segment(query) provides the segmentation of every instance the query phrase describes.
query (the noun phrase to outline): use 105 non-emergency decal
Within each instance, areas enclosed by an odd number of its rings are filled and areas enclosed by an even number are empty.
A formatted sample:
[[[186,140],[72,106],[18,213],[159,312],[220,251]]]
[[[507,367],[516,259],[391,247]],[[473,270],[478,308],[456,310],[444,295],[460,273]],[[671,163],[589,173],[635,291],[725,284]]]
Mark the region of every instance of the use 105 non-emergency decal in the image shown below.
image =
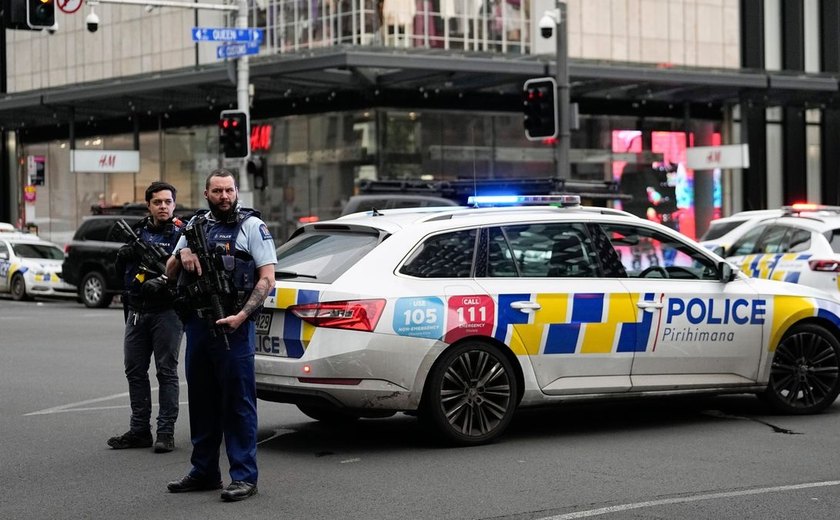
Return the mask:
[[[399,298],[396,303],[393,320],[393,329],[398,335],[431,339],[442,339],[449,344],[468,335],[492,335],[495,321],[495,303],[492,297],[485,295],[461,295],[448,298],[445,315],[443,301],[438,297]]]

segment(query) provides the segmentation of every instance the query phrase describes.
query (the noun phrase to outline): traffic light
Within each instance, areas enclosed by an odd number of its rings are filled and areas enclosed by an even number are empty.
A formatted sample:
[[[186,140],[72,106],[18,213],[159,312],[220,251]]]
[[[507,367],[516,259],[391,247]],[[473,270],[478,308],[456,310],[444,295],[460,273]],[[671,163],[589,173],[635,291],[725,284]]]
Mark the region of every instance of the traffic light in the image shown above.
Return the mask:
[[[26,19],[28,27],[32,29],[48,29],[55,25],[55,0],[26,0]]]
[[[530,140],[539,140],[558,137],[558,111],[556,82],[553,77],[529,79],[524,83],[523,92],[523,109],[526,138]]]
[[[248,121],[248,117],[246,113],[238,110],[225,110],[220,113],[219,130],[219,136],[220,148],[223,153],[225,158],[243,158],[249,156],[249,144],[250,138]]]

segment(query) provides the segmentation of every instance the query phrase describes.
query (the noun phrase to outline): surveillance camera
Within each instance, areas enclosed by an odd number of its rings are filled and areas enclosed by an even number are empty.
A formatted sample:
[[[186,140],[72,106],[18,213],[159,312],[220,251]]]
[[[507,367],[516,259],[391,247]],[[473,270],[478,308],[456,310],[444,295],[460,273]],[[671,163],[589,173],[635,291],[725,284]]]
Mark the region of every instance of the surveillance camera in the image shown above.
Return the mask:
[[[96,33],[99,27],[100,20],[98,16],[95,12],[91,11],[89,15],[85,19],[87,30],[92,33]]]
[[[552,37],[553,31],[555,27],[555,21],[549,14],[545,14],[540,18],[539,23],[539,27],[542,38],[548,38]]]

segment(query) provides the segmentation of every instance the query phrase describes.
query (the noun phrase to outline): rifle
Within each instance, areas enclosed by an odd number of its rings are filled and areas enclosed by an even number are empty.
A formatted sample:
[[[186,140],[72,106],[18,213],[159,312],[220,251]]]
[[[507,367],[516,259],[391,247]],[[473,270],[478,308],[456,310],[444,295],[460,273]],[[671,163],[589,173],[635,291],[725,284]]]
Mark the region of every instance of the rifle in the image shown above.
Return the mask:
[[[138,260],[140,270],[158,277],[166,272],[165,261],[170,254],[162,248],[154,244],[150,244],[140,239],[130,226],[122,219],[116,221],[116,229],[118,237],[121,241],[126,242],[131,248],[134,255]]]
[[[191,283],[183,287],[190,302],[204,302],[209,300],[211,317],[213,321],[213,331],[215,336],[222,335],[227,349],[229,349],[229,343],[224,326],[215,325],[216,321],[227,316],[222,300],[227,300],[236,293],[226,269],[223,248],[219,246],[222,251],[209,251],[206,235],[206,216],[197,216],[188,224],[183,233],[190,251],[197,256],[200,263],[202,274]]]

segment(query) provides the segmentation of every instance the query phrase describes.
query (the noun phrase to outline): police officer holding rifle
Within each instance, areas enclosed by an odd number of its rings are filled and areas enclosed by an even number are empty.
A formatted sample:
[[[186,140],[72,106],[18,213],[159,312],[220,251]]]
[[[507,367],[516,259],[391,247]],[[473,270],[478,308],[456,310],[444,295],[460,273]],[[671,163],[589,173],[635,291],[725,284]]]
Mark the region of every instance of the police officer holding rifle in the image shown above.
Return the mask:
[[[124,359],[125,373],[128,381],[131,410],[130,429],[123,435],[112,437],[106,443],[114,449],[147,448],[153,445],[150,422],[151,416],[151,391],[148,372],[152,355],[154,355],[159,391],[159,413],[157,419],[157,438],[153,446],[156,454],[174,450],[174,426],[178,415],[179,403],[178,359],[183,326],[173,309],[173,295],[168,288],[164,264],[181,236],[184,224],[174,216],[176,189],[166,182],[154,182],[146,189],[145,199],[150,215],[131,228],[122,220],[118,221],[117,230],[125,244],[118,252],[116,265],[118,272],[123,272],[125,291],[123,297],[126,320],[124,339]]]
[[[256,438],[257,434],[256,391],[254,370],[255,336],[254,318],[274,285],[275,246],[272,238],[258,212],[240,206],[236,184],[232,172],[219,168],[207,176],[205,194],[210,211],[197,214],[190,222],[167,265],[167,275],[171,278],[178,276],[179,292],[187,305],[186,322],[187,344],[185,357],[192,445],[191,469],[185,477],[167,484],[172,493],[222,489],[219,450],[223,438],[229,462],[231,482],[220,494],[224,501],[243,500],[257,494]]]

